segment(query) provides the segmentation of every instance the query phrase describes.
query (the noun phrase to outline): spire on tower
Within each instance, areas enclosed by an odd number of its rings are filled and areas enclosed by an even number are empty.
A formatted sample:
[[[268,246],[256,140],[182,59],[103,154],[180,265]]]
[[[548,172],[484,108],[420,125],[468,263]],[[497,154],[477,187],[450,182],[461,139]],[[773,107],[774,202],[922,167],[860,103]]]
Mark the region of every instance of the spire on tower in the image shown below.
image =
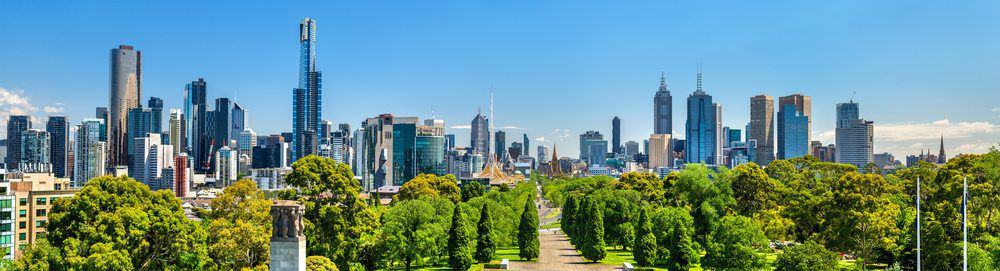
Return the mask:
[[[940,142],[940,146],[937,163],[942,164],[946,163],[946,157],[945,150],[943,146],[944,142],[943,141],[943,132],[941,135]]]
[[[664,92],[668,91],[665,77],[665,73],[661,71],[661,73],[659,89],[660,92]]]
[[[697,66],[697,83],[696,92],[702,92],[702,70],[700,62]]]

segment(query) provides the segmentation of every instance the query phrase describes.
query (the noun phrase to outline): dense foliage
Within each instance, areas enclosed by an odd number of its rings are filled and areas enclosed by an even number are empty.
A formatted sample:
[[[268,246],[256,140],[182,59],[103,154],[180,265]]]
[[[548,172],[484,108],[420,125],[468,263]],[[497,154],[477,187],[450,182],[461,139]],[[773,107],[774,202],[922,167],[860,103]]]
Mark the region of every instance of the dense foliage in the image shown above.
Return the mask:
[[[789,268],[800,262],[818,262],[816,258],[801,259],[802,252],[832,251],[837,260],[856,259],[857,269],[885,268],[898,264],[902,270],[913,270],[915,263],[916,180],[921,179],[923,270],[952,270],[961,264],[962,181],[969,182],[969,201],[970,265],[996,268],[1000,263],[1000,152],[994,148],[988,154],[956,156],[943,165],[924,163],[892,172],[860,171],[856,166],[819,161],[811,156],[772,162],[764,168],[751,162],[734,168],[712,168],[699,164],[689,164],[660,178],[652,173],[626,173],[616,180],[608,177],[561,178],[545,181],[542,195],[563,207],[562,229],[581,253],[588,249],[592,221],[587,209],[595,204],[602,214],[603,234],[609,249],[633,250],[633,259],[641,266],[653,266],[676,270],[686,270],[699,263],[705,268],[728,269],[733,263],[753,269],[765,267],[764,253],[783,255],[782,265]],[[796,250],[782,251],[783,244],[800,244]],[[650,221],[648,234],[644,225],[645,215]]]
[[[530,260],[538,258],[539,252],[538,227],[539,222],[538,213],[534,201],[529,200],[525,202],[519,226],[518,235],[518,240],[519,256],[523,259]]]

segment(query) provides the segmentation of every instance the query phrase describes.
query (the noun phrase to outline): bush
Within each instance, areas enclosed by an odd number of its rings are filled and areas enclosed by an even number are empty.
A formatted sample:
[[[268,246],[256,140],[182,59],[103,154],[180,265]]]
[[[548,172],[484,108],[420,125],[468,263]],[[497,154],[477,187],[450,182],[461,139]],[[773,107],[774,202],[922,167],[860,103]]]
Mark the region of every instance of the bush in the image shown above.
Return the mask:
[[[809,270],[822,271],[831,271],[836,270],[837,260],[837,254],[829,251],[822,246],[813,241],[809,241],[804,244],[798,245],[785,250],[785,252],[778,256],[775,263],[776,271],[805,271]]]

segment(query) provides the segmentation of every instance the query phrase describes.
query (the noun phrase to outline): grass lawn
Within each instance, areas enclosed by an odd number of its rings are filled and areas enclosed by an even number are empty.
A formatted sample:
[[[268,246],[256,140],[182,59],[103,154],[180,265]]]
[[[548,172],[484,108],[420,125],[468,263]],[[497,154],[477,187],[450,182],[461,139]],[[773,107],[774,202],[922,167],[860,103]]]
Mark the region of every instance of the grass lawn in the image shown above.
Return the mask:
[[[561,228],[561,223],[559,222],[555,222],[553,223],[547,224],[540,226],[540,229],[556,229]]]
[[[504,248],[497,248],[493,258],[493,262],[499,263],[503,259],[507,259],[511,261],[521,261],[519,254],[519,247],[506,247]]]
[[[561,209],[553,209],[555,210],[547,214],[542,218],[546,219],[552,219],[557,217],[557,216],[561,214]]]

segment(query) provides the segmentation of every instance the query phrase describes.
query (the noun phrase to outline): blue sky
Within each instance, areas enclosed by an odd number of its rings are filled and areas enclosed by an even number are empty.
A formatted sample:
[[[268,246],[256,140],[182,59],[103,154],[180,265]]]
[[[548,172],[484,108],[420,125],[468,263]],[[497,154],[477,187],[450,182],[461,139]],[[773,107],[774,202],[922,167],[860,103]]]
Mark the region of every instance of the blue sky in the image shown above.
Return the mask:
[[[723,124],[742,128],[748,120],[749,96],[761,93],[777,96],[800,92],[813,97],[814,138],[832,144],[835,104],[853,98],[861,104],[861,116],[876,122],[876,152],[892,152],[900,159],[923,148],[937,149],[937,138],[943,132],[949,153],[983,152],[1000,140],[1000,5],[997,1],[604,1],[182,1],[139,3],[132,1],[5,1],[0,7],[0,113],[28,113],[40,118],[50,114],[65,114],[76,120],[93,115],[94,107],[108,104],[108,50],[120,44],[132,44],[143,53],[143,97],[163,97],[166,107],[181,107],[184,84],[202,76],[208,81],[209,98],[231,97],[251,110],[252,127],[260,134],[291,130],[291,88],[296,87],[298,22],[308,16],[318,21],[318,67],[324,74],[324,119],[357,127],[364,118],[383,113],[445,119],[461,145],[468,145],[468,125],[479,107],[487,111],[491,87],[496,91],[496,126],[509,126],[508,137],[520,141],[521,132],[548,145],[559,143],[561,155],[576,155],[578,135],[589,129],[603,132],[610,141],[610,119],[616,115],[622,118],[624,140],[640,141],[652,131],[652,98],[663,70],[674,98],[674,131],[683,133],[686,96],[693,91],[697,64],[702,63],[705,89],[723,106]]]

